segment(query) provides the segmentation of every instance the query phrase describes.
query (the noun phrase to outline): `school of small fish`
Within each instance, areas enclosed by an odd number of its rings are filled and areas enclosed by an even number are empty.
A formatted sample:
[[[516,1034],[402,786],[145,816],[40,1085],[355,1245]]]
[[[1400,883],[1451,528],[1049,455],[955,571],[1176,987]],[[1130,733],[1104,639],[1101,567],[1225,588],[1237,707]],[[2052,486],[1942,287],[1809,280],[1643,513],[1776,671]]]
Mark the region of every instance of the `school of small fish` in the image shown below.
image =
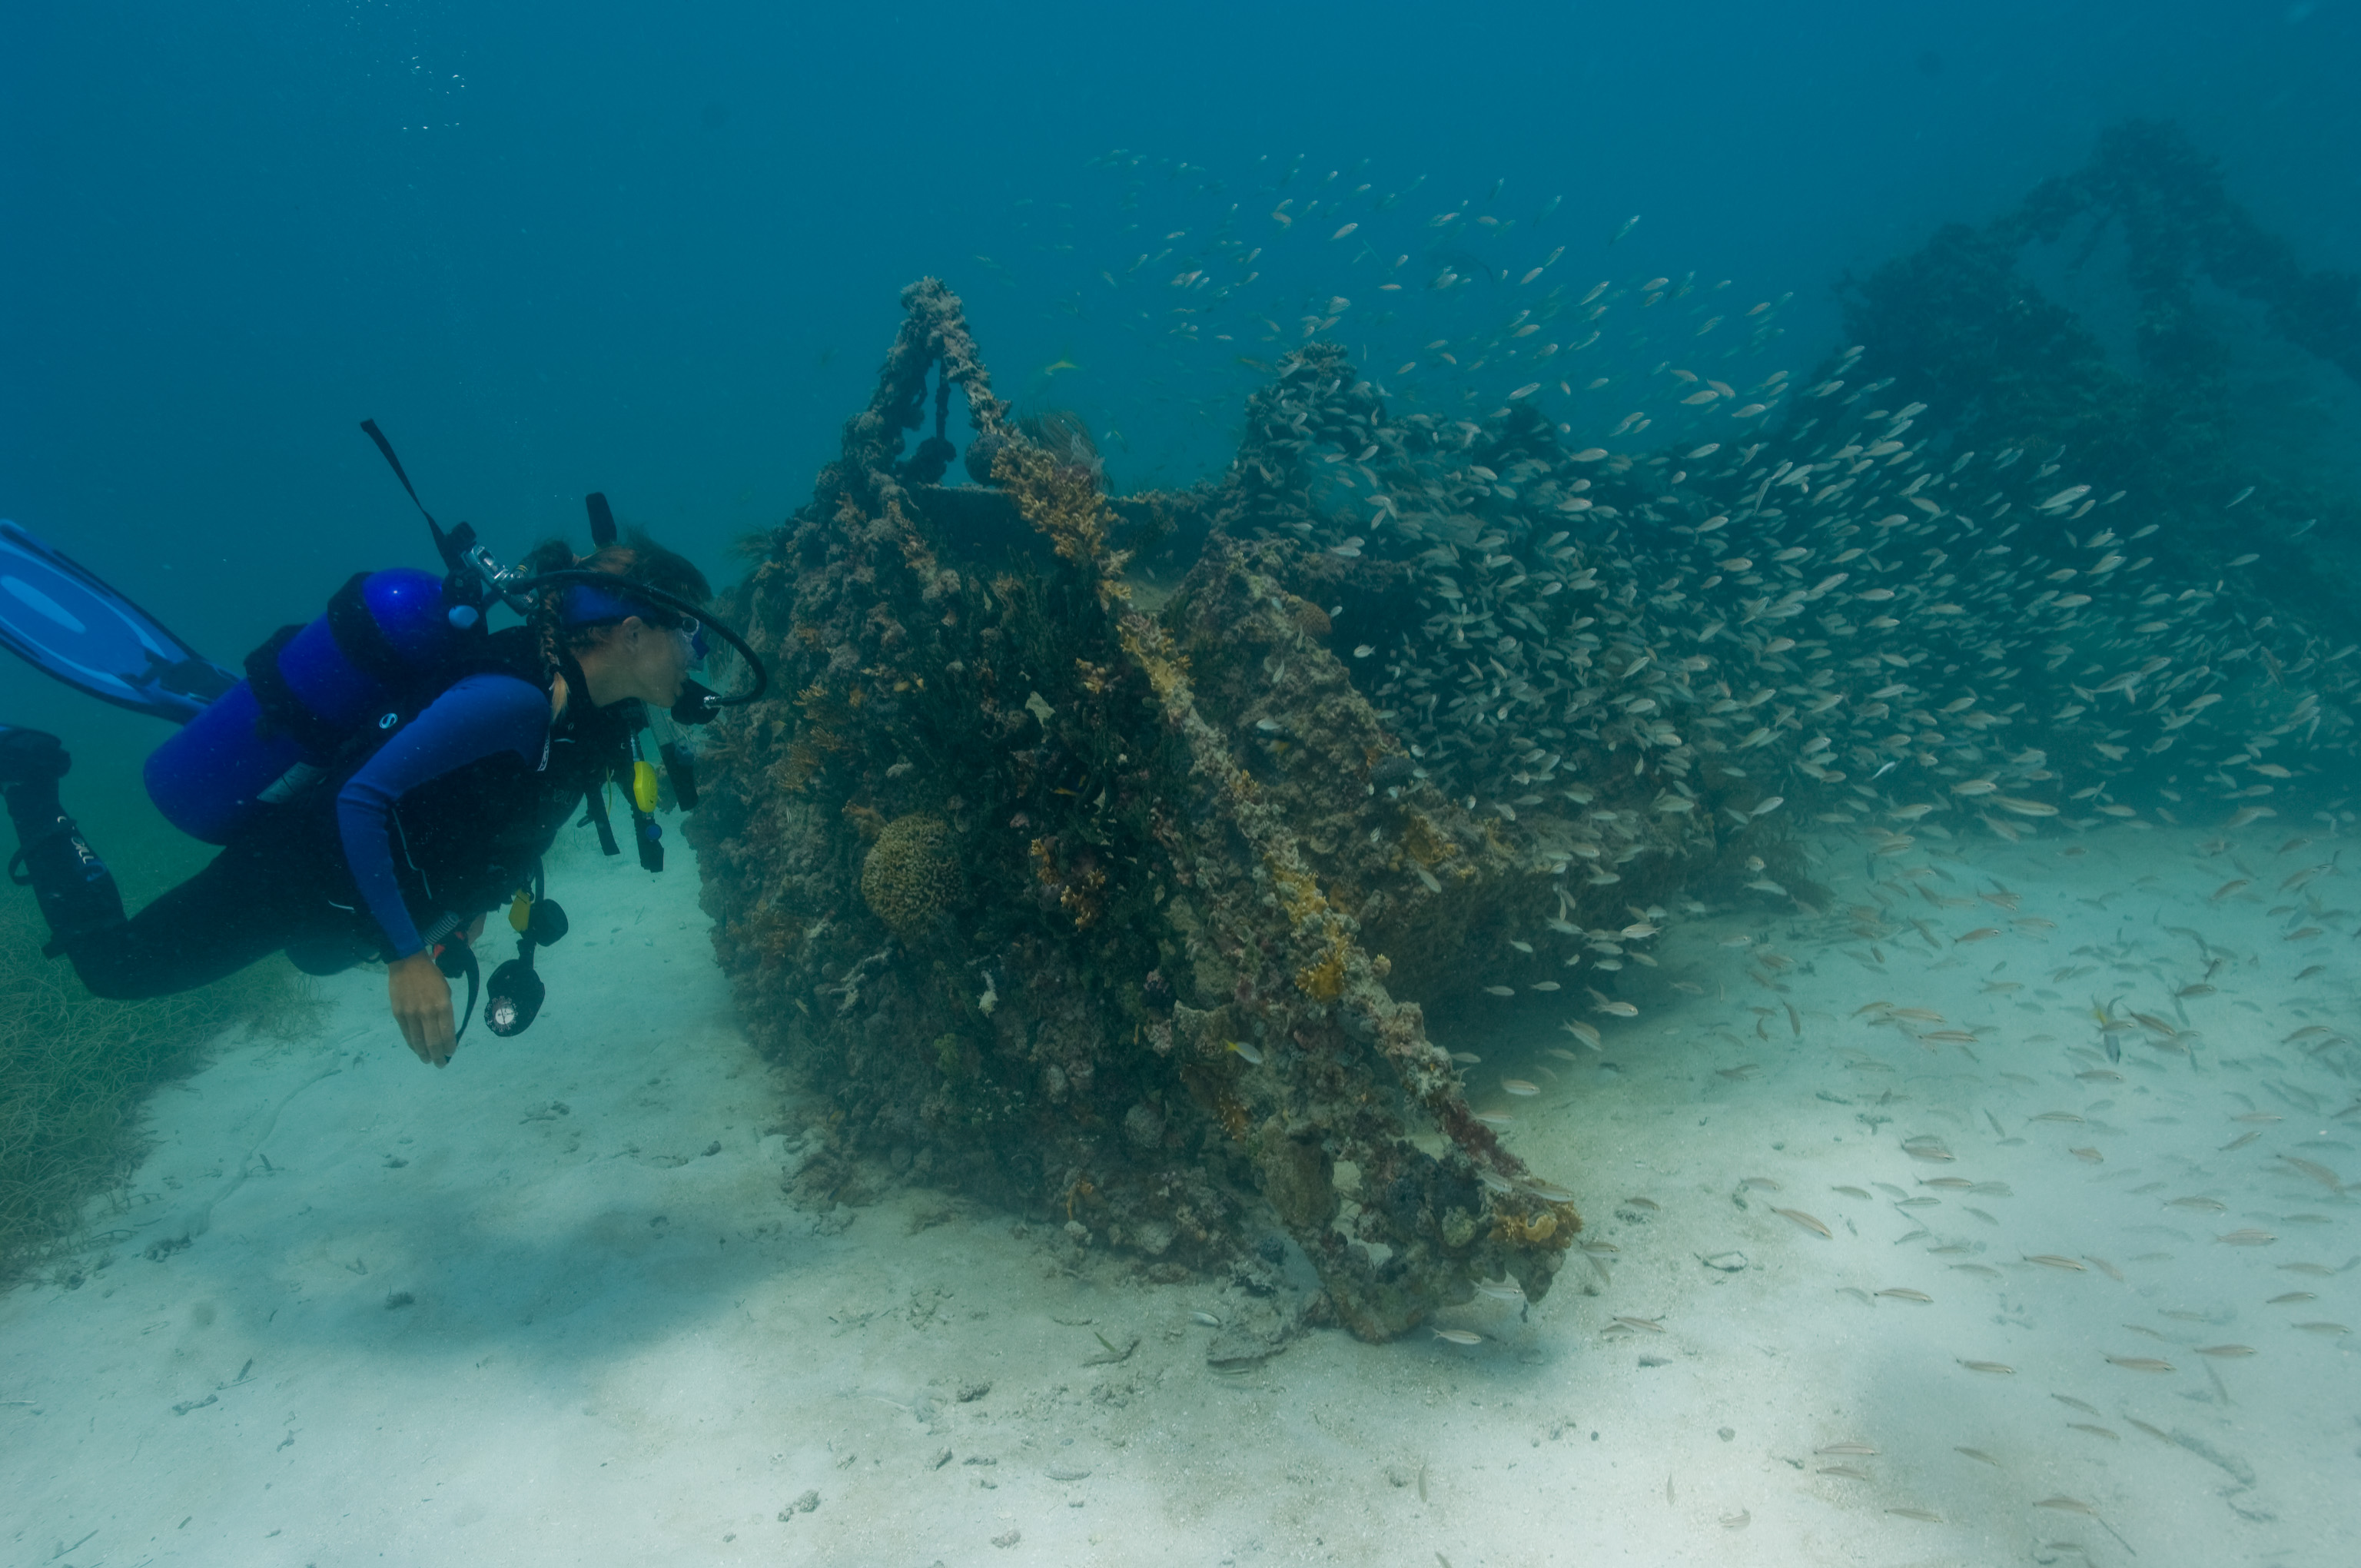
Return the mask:
[[[1906,1312],[1908,1398],[1866,1413],[1926,1481],[1938,1455],[2006,1475],[2037,1561],[2099,1547],[2048,1539],[2038,1511],[2136,1530],[2157,1501],[2091,1459],[2127,1431],[2251,1489],[2230,1423],[2253,1418],[2225,1376],[2305,1356],[2299,1381],[2339,1378],[2350,1329],[2317,1303],[2361,1265],[2337,1249],[2360,1174],[2348,959],[2361,915],[2338,904],[2361,646],[2293,621],[2241,576],[2261,557],[2178,542],[2075,475],[2073,452],[2034,438],[1993,451],[1957,450],[1938,408],[1891,401],[1855,348],[1803,377],[1752,362],[1776,346],[1782,298],[1742,311],[1695,276],[1598,281],[1488,195],[1433,212],[1417,241],[1389,242],[1411,210],[1356,171],[1305,175],[1301,163],[1259,171],[1255,197],[1101,275],[1109,290],[1163,289],[1173,339],[1268,345],[1232,488],[1231,531],[1385,580],[1399,614],[1337,621],[1345,673],[1400,740],[1418,780],[1450,796],[1555,882],[1556,917],[1508,936],[1479,978],[1495,1022],[1573,986],[1588,1015],[1556,1022],[1577,1047],[1487,1046],[1518,1067],[1471,1084],[1536,1105],[1475,1113],[1532,1159],[1564,1130],[1561,1170],[1581,1169],[1588,1099],[1674,1036],[1697,1054],[1700,1103],[1775,1093],[1817,1062],[1810,1112],[1840,1105],[1849,1140],[1806,1170],[1739,1176],[1680,1277],[1746,1281],[1773,1255],[1828,1274],[1849,1310]],[[1610,1297],[1685,1205],[1671,1187],[1591,1206],[1624,1228],[1586,1230],[1579,1250]],[[1309,293],[1291,325],[1254,312],[1252,286],[1285,247],[1323,246],[1363,282]],[[1801,1445],[1788,1462],[1821,1486],[1883,1486],[1879,1445],[1847,1438]],[[1596,1330],[1660,1366],[1685,1332],[1676,1299],[1600,1317]],[[1407,319],[1455,309],[1459,324],[1400,359],[1369,349]],[[1511,1331],[1484,1317],[1433,1329],[1461,1354],[1494,1354]],[[1716,872],[1695,888],[1629,896],[1624,883],[1668,861]],[[1938,1528],[1972,1510],[1905,1494],[1877,1503],[1884,1516]],[[2120,866],[2127,840],[2147,858],[2127,887],[2093,884],[2093,847]],[[1400,897],[1443,897],[1443,880],[1405,856]],[[1831,1007],[1833,971],[1863,976],[1866,996]],[[1504,1281],[1478,1298],[1524,1312],[1524,1294]],[[1756,1517],[1734,1497],[1717,1517],[1733,1530]],[[1142,159],[1117,152],[1104,164],[1135,183]],[[2049,1397],[2091,1420],[2051,1422]],[[1602,390],[1632,411],[1600,418]]]
[[[1175,334],[1277,343],[1232,482],[1246,491],[1244,530],[1286,540],[1409,576],[1415,614],[1363,630],[1346,667],[1408,747],[1418,777],[1528,833],[1579,905],[1610,902],[1620,869],[1646,853],[1697,851],[1797,815],[1843,818],[1875,856],[1971,829],[2014,841],[2040,825],[2203,818],[2217,799],[2268,817],[2269,798],[2355,741],[2346,701],[2361,685],[2356,650],[2288,621],[2238,577],[2253,554],[2218,560],[2180,548],[2071,475],[2071,454],[2035,443],[1985,453],[1950,450],[1938,409],[1879,404],[1888,378],[1858,379],[1856,348],[1799,381],[1786,370],[1736,369],[1777,347],[1782,298],[1737,313],[1719,302],[1731,284],[1666,276],[1622,283],[1566,276],[1568,246],[1534,239],[1554,214],[1510,214],[1500,187],[1415,217],[1416,185],[1388,192],[1365,167],[1317,175],[1297,160],[1257,169],[1250,199],[1186,164],[1165,173],[1230,199],[1213,218],[1102,275],[1115,289],[1163,278]],[[1300,245],[1371,280],[1314,298],[1292,328],[1253,312],[1254,283]],[[1569,363],[1622,322],[1621,361],[1653,366],[1619,391],[1658,410],[1593,429]],[[1456,330],[1395,368],[1360,365],[1336,341],[1376,297],[1372,338],[1406,324],[1414,307],[1455,313]],[[1140,156],[1118,149],[1098,161],[1136,191],[1146,179]],[[1560,956],[1622,968],[1585,928]],[[1552,395],[1571,401],[1559,423],[1537,411]],[[1785,886],[1760,874],[1748,887],[1785,901]],[[1996,924],[1952,938],[1995,940]]]

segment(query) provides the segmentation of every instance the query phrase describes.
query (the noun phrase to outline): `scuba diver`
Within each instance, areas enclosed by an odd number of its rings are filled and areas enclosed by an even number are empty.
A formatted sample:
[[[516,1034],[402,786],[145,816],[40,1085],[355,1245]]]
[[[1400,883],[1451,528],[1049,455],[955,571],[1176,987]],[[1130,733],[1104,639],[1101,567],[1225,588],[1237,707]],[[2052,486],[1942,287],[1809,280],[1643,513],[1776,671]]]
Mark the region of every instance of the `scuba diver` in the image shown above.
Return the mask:
[[[0,792],[20,839],[10,877],[32,887],[52,935],[44,954],[67,958],[93,994],[128,1001],[201,986],[280,950],[305,973],[331,974],[374,957],[387,963],[390,1008],[405,1041],[423,1062],[446,1066],[473,1011],[479,977],[472,944],[489,913],[505,904],[520,948],[484,985],[486,1027],[508,1036],[530,1025],[546,995],[533,953],[566,934],[564,911],[544,894],[541,858],[579,807],[609,856],[620,853],[606,806],[609,783],[621,784],[642,867],[662,870],[655,766],[641,755],[641,734],[662,713],[670,724],[695,725],[762,695],[768,673],[740,636],[703,619],[710,585],[691,563],[635,532],[620,540],[603,495],[587,497],[595,549],[580,559],[560,540],[543,544],[514,569],[498,565],[465,522],[447,532],[425,514],[447,571],[443,576],[402,568],[356,575],[313,623],[285,627],[247,658],[244,677],[206,660],[95,576],[13,523],[0,521],[0,643],[80,690],[183,726],[148,759],[144,782],[166,818],[222,851],[206,868],[126,918],[115,881],[59,799],[71,758],[56,736],[0,723]],[[753,677],[751,689],[725,698],[690,678],[706,655],[708,630],[737,651]],[[696,805],[695,779],[676,738],[658,746],[683,810]],[[415,504],[416,493],[381,433],[364,422]],[[523,623],[489,631],[486,613],[499,604]],[[468,1004],[455,1013],[450,979],[466,975]]]

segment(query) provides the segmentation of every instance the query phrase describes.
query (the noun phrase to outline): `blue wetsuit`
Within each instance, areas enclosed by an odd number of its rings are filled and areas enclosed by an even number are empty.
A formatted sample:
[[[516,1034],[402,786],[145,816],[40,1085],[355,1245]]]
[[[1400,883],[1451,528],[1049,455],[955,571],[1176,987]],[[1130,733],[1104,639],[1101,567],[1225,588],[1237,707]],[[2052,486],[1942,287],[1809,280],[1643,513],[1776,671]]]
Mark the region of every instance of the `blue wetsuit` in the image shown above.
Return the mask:
[[[336,819],[345,860],[365,905],[385,938],[388,956],[398,959],[425,948],[405,903],[396,861],[403,839],[395,807],[412,791],[480,762],[509,753],[539,771],[552,739],[549,695],[513,675],[489,674],[467,676],[441,695],[350,776],[336,796]]]
[[[592,707],[577,694],[566,713],[553,721],[548,691],[509,669],[537,668],[519,631],[492,639],[501,667],[467,675],[436,696],[371,754],[291,802],[265,808],[205,869],[126,918],[104,867],[76,897],[75,916],[55,943],[93,993],[121,1000],[170,994],[219,979],[278,950],[307,972],[331,973],[369,958],[400,959],[424,949],[427,940],[491,910],[530,880],[556,832],[629,751],[621,716]],[[43,800],[21,786],[9,791],[9,808],[27,843],[64,819],[50,784]]]

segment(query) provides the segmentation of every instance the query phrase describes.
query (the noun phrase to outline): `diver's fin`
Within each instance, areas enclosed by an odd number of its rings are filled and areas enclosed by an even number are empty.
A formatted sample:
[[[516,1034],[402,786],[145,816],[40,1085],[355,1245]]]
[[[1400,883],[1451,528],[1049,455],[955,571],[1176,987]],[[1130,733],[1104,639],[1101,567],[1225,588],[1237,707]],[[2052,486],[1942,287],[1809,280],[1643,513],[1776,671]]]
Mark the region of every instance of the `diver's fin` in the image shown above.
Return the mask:
[[[186,724],[240,678],[237,674],[207,661],[151,617],[80,565],[11,521],[0,519],[0,644],[60,681],[119,707]]]

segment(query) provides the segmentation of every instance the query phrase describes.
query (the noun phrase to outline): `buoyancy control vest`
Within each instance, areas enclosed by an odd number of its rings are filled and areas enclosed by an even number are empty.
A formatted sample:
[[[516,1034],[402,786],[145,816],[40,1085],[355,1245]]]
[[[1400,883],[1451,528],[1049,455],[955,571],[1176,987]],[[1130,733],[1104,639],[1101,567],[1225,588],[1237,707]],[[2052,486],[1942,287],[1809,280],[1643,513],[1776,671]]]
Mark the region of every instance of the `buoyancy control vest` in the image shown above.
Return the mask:
[[[505,905],[516,890],[534,879],[542,857],[578,806],[588,805],[594,824],[604,816],[604,793],[610,780],[632,777],[634,715],[591,707],[577,667],[569,673],[566,712],[553,720],[543,755],[531,760],[505,751],[478,760],[410,789],[394,806],[392,850],[397,877],[423,932]],[[507,674],[546,693],[550,686],[529,630],[513,628],[484,637],[441,690],[473,674]],[[328,802],[376,750],[354,748],[320,782],[319,795]],[[397,706],[390,737],[422,711],[440,691]]]
[[[247,676],[155,750],[145,765],[144,780],[151,799],[167,819],[199,841],[225,845],[261,806],[290,800],[330,770],[357,742],[367,745],[399,726],[407,704],[411,711],[466,673],[485,639],[481,619],[472,611],[455,620],[443,579],[423,571],[398,568],[353,576],[332,598],[325,613],[308,624],[283,627],[246,659]]]
[[[597,827],[604,853],[619,853],[604,799],[610,781],[634,785],[646,767],[636,757],[637,703],[595,707],[578,663],[560,654],[570,696],[565,711],[552,719],[537,758],[502,750],[412,787],[395,803],[388,830],[396,879],[409,914],[448,976],[467,976],[470,994],[461,1020],[473,1012],[479,979],[475,952],[461,932],[474,917],[507,904],[519,948],[484,984],[487,1026],[503,1037],[523,1031],[536,1017],[546,991],[533,966],[533,950],[561,939],[568,925],[562,907],[543,894],[542,860],[578,805],[588,806],[585,821]],[[346,783],[390,740],[444,693],[472,675],[513,677],[548,697],[553,685],[532,631],[520,626],[483,636],[443,669],[441,681],[419,683],[388,707],[383,729],[365,730],[291,802],[300,832],[330,839],[337,833],[336,800]],[[650,797],[631,801],[642,868],[663,868]]]

